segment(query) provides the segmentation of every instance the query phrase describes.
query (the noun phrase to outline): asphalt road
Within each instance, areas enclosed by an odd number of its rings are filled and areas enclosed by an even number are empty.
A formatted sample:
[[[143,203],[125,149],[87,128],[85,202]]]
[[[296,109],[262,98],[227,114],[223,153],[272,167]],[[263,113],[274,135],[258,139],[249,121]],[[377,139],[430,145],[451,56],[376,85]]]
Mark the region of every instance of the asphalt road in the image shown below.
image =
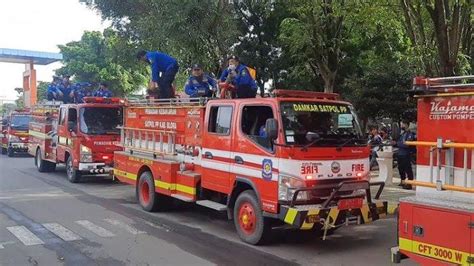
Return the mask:
[[[71,184],[66,180],[64,167],[59,167],[55,173],[39,173],[34,166],[33,159],[29,157],[10,158],[0,155],[0,265],[172,265],[290,265],[294,264],[309,265],[390,265],[390,247],[396,245],[396,220],[392,217],[367,225],[343,228],[324,241],[311,233],[285,230],[275,230],[275,239],[270,245],[257,247],[241,243],[234,231],[233,225],[224,215],[193,205],[183,205],[170,212],[162,213],[149,213],[142,211],[136,203],[134,189],[130,186],[113,182],[107,179],[92,177],[79,184]]]

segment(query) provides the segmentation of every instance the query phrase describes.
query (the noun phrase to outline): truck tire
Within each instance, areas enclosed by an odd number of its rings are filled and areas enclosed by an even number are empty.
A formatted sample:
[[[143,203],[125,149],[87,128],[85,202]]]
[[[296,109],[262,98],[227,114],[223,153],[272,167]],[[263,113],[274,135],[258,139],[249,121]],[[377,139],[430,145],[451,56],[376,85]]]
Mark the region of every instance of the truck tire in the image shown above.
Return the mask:
[[[271,222],[270,218],[263,217],[263,213],[253,190],[246,190],[237,197],[233,211],[233,218],[235,227],[240,238],[245,242],[254,245],[266,244],[270,239],[271,233]]]
[[[81,177],[81,172],[73,167],[73,160],[72,156],[69,156],[66,163],[66,171],[68,180],[72,183],[76,183],[80,181]]]
[[[138,186],[136,188],[136,196],[139,203],[142,208],[146,211],[150,212],[157,211],[161,211],[168,210],[172,203],[171,198],[165,195],[155,192],[154,180],[152,174],[148,171],[146,171],[141,174],[138,182]]]
[[[8,147],[7,152],[7,156],[9,157],[13,157],[14,156],[14,152],[12,147]]]
[[[1,154],[7,154],[7,149],[3,147],[1,149]]]
[[[39,172],[50,172],[55,171],[56,165],[56,164],[42,159],[41,150],[38,148],[35,155],[35,164]]]

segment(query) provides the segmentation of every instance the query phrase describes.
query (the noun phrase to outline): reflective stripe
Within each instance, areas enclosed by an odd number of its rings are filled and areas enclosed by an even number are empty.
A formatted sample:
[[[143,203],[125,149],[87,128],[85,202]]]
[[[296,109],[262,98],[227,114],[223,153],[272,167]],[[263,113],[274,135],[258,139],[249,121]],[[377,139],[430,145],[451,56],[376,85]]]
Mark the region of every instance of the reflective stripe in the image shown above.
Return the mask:
[[[306,230],[312,229],[314,225],[314,223],[307,223],[305,218],[303,225],[302,224],[301,229]],[[319,209],[310,209],[307,214],[306,217],[311,216],[318,215],[319,213]]]
[[[35,131],[30,130],[29,133],[30,136],[32,136],[42,139],[51,139],[51,137],[46,134],[41,132]]]
[[[175,190],[192,195],[196,195],[196,188],[176,183],[170,183],[160,180],[154,180],[154,183],[156,187],[167,190]],[[113,169],[114,173],[114,175],[126,178],[133,180],[137,180],[137,175],[131,173],[116,169]]]
[[[285,217],[284,221],[289,224],[293,224],[297,214],[298,214],[298,213],[297,209],[290,208],[287,213]]]
[[[474,256],[474,254],[470,254],[466,252],[456,250],[421,242],[411,240],[403,238],[399,238],[399,246],[400,250],[402,250],[425,256],[439,260],[463,265],[470,265],[468,262],[468,258]]]

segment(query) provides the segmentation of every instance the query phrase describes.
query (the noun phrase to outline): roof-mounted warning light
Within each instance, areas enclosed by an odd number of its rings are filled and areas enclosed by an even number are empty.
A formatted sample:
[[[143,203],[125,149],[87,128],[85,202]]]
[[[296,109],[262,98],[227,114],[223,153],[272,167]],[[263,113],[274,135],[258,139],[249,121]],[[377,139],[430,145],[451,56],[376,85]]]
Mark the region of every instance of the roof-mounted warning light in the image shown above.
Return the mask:
[[[413,80],[413,84],[411,92],[414,93],[439,92],[450,92],[462,90],[474,90],[474,75],[469,75],[467,76],[440,77],[436,78],[416,77]]]
[[[275,90],[273,93],[275,97],[288,98],[299,98],[316,99],[337,100],[339,99],[339,94],[333,93],[314,92],[310,91],[287,90],[286,90]]]
[[[86,103],[111,103],[116,104],[120,103],[123,104],[124,102],[125,101],[120,98],[114,97],[110,98],[100,97],[84,97],[83,100]]]

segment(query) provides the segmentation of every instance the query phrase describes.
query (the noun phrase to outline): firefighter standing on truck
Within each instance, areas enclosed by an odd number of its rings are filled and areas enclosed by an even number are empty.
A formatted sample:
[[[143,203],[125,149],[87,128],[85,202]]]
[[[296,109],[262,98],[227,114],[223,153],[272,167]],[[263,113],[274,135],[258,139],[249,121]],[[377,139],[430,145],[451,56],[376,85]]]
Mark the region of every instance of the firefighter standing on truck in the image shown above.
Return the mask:
[[[62,99],[63,95],[59,87],[61,80],[59,77],[55,76],[53,76],[53,81],[48,85],[47,90],[47,100],[49,101]]]
[[[207,74],[203,72],[201,65],[195,63],[192,68],[192,75],[188,79],[185,85],[185,92],[191,97],[212,97],[213,91],[217,90],[216,89],[216,81],[211,77]]]
[[[108,85],[107,83],[103,82],[101,82],[98,90],[96,90],[93,94],[94,97],[101,97],[108,98],[112,97],[112,92],[109,90]]]
[[[90,83],[86,82],[80,82],[75,85],[74,93],[75,99],[75,103],[84,103],[83,98],[92,96],[92,93],[90,89],[91,85]]]
[[[257,91],[257,86],[255,81],[251,75],[246,65],[241,64],[239,59],[236,55],[228,57],[228,67],[223,72],[220,78],[220,82],[225,82],[234,85],[236,89],[235,93],[237,98],[255,98]]]
[[[150,87],[148,91],[149,96],[162,99],[165,98],[172,98],[172,84],[179,69],[179,67],[176,59],[164,53],[156,51],[141,51],[137,53],[137,59],[144,62],[148,63],[151,67],[152,73],[152,82],[150,83]]]
[[[74,88],[70,81],[70,76],[66,75],[66,77],[65,75],[62,82],[59,86],[59,88],[63,95],[63,103],[72,103],[74,99]]]

